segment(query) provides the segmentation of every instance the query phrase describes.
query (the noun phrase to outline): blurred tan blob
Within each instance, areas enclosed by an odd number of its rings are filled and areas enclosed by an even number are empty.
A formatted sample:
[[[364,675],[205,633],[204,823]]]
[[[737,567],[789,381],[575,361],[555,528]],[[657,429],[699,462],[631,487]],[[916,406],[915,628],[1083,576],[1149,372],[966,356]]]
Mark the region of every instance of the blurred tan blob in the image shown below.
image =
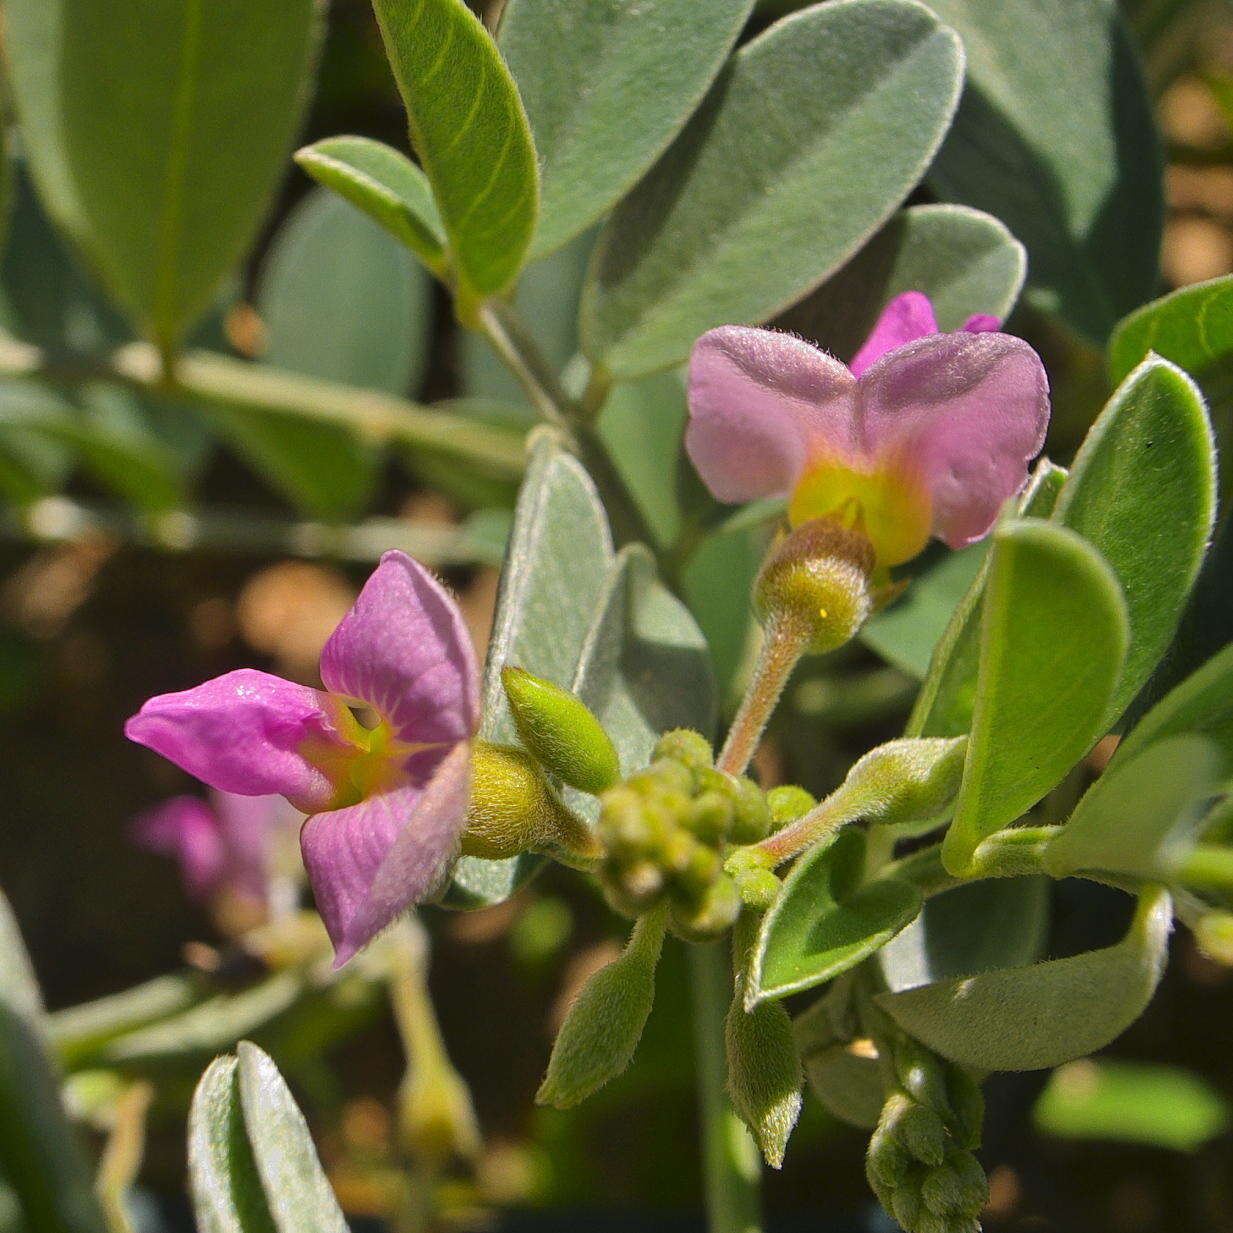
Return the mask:
[[[578,996],[584,984],[593,974],[619,957],[621,953],[621,946],[614,940],[607,940],[582,951],[570,960],[563,975],[561,988],[550,1012],[549,1019],[554,1039],[559,1030],[569,1009]]]
[[[235,611],[240,634],[252,648],[273,658],[284,672],[296,679],[315,679],[321,649],[355,599],[355,590],[335,569],[305,562],[282,562],[259,571],[241,589]]]
[[[1200,81],[1193,78],[1184,78],[1169,88],[1161,102],[1160,121],[1165,134],[1174,141],[1190,146],[1211,148],[1220,146],[1228,140],[1229,132],[1223,116],[1209,89]]]
[[[1226,227],[1216,220],[1199,217],[1179,217],[1170,222],[1166,230],[1162,259],[1163,270],[1168,281],[1177,286],[1203,281],[1228,273],[1233,266],[1233,238]]]
[[[60,633],[73,615],[89,598],[98,575],[117,549],[115,542],[105,537],[93,535],[77,541],[39,550],[4,581],[0,594],[0,611],[15,624],[37,637],[50,638]]]

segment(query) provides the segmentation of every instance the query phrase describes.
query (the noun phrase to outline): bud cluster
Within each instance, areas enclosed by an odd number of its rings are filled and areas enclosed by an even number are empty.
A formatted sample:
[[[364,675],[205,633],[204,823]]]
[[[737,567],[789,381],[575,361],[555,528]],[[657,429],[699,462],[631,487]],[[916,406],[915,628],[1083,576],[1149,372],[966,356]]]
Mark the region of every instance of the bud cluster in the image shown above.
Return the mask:
[[[764,837],[771,827],[771,813],[765,795],[751,779],[729,775],[714,768],[712,746],[696,732],[678,730],[665,734],[656,746],[650,766],[603,794],[598,831],[606,853],[599,874],[611,905],[628,915],[637,916],[666,900],[672,931],[688,940],[707,940],[729,929],[740,912],[741,902],[733,879],[722,869],[726,845],[752,843]]]
[[[868,1147],[867,1177],[880,1202],[908,1233],[979,1233],[979,1214],[988,1197],[987,1180],[972,1150],[979,1144],[983,1102],[979,1086],[967,1072],[941,1058],[904,1036],[891,1043],[897,1084],[888,1097]]]

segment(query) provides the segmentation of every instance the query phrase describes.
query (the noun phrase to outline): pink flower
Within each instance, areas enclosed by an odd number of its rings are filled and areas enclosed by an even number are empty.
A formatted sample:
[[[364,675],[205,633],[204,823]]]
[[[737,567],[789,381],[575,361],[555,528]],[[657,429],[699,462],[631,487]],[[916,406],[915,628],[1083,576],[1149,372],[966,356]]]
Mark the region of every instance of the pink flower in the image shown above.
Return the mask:
[[[874,547],[880,569],[902,563],[920,553],[931,534],[957,549],[985,536],[1004,502],[1025,485],[1029,461],[1042,449],[1049,416],[1048,383],[1040,358],[1023,340],[997,331],[995,318],[973,316],[961,332],[939,334],[928,297],[910,291],[893,299],[849,367],[794,335],[730,325],[706,332],[695,345],[690,362],[688,452],[705,483],[719,500],[733,503],[786,495],[792,525],[827,516],[862,527]]]
[[[341,965],[405,909],[432,894],[452,865],[466,821],[470,776],[470,742],[478,727],[478,670],[465,626],[453,600],[423,567],[399,551],[387,552],[323,650],[320,665],[325,691],[305,687],[257,670],[237,670],[186,691],[154,697],[125,726],[129,738],[158,752],[216,789],[245,796],[280,794],[308,816],[301,833],[301,848],[317,903]],[[363,724],[351,708],[367,712]]]

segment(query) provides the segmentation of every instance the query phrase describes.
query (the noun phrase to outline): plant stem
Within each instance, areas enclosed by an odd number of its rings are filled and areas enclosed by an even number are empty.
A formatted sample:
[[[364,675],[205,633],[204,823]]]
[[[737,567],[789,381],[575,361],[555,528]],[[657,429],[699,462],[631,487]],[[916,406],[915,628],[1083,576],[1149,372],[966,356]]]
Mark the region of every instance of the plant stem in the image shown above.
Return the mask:
[[[529,399],[539,415],[564,433],[572,446],[576,446],[573,425],[573,401],[560,383],[554,370],[510,304],[500,300],[490,300],[483,305],[478,314],[478,324],[482,332],[522,385]]]
[[[732,982],[726,945],[721,941],[687,947],[694,1012],[695,1050],[699,1106],[702,1125],[706,1203],[709,1233],[761,1233],[759,1190],[761,1167],[756,1145],[730,1105],[726,1092],[726,1063],[723,1024],[732,995]]]

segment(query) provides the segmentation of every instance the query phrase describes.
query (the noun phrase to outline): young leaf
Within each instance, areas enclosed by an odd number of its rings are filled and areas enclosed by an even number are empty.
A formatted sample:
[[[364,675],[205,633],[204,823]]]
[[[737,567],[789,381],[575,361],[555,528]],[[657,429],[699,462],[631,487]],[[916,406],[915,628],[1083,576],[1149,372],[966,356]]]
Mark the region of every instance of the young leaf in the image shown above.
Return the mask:
[[[1053,788],[1105,731],[1109,703],[1120,676],[1128,642],[1127,612],[1115,576],[1095,550],[1071,531],[1042,521],[1009,522],[995,533],[989,575],[984,594],[977,687],[967,759],[953,821],[944,841],[943,858],[949,871],[963,873],[981,840],[1015,820]]]
[[[661,909],[640,917],[622,954],[590,977],[571,1006],[556,1039],[545,1076],[536,1097],[537,1102],[562,1109],[576,1105],[626,1069],[634,1053],[653,1005],[656,970],[665,933],[666,914]]]
[[[515,741],[516,733],[501,683],[501,669],[510,663],[567,688],[572,688],[589,631],[604,594],[614,553],[603,507],[586,472],[560,445],[551,433],[542,429],[533,439],[530,463],[521,489],[504,566],[484,676],[482,737],[496,743]],[[537,861],[526,859],[496,862],[465,858],[457,865],[449,900],[452,906],[479,906],[502,901],[536,868]]]
[[[6,54],[27,154],[48,212],[85,253],[112,295],[141,330],[164,349],[172,349],[215,299],[222,280],[250,244],[285,164],[286,151],[301,117],[319,24],[315,0],[191,0],[153,5],[122,17],[109,7],[72,0],[14,0],[6,6]]]
[[[912,884],[892,878],[861,884],[866,846],[862,832],[851,829],[842,832],[832,844],[807,853],[795,863],[775,904],[765,913],[751,956],[746,997],[749,1007],[807,989],[834,978],[877,951],[914,919],[921,907],[920,894]]]
[[[1095,341],[1102,342],[1120,317],[1155,293],[1163,212],[1160,154],[1149,101],[1129,38],[1113,0],[1034,0],[1029,4],[973,4],[965,0],[932,0],[931,7],[962,36],[967,53],[967,87],[952,129],[929,175],[941,196],[977,207],[1001,219],[1029,250],[1029,281],[1037,301]],[[1064,113],[1054,103],[1066,99]]]
[[[260,1048],[243,1040],[238,1046],[238,1084],[245,1129],[274,1223],[280,1233],[348,1233],[346,1223],[315,1152],[305,1120],[274,1063]]]
[[[538,174],[535,148],[517,89],[490,36],[462,0],[372,0],[387,53],[408,117],[412,143],[431,186],[449,243],[451,261],[459,274],[462,303],[500,293],[512,284],[524,261],[538,214]]]
[[[1126,599],[1131,638],[1121,678],[1110,704],[1110,725],[1144,685],[1172,639],[1204,555],[1215,517],[1216,460],[1214,444],[1202,397],[1187,375],[1166,361],[1154,357],[1141,364],[1120,387],[1091,428],[1059,496],[1053,519],[1086,538],[1112,567]]]
[[[833,1116],[860,1129],[871,1130],[877,1125],[887,1096],[879,1062],[876,1057],[863,1056],[844,1045],[834,1045],[824,1049],[803,1055],[802,1060],[806,1077],[816,1097]]]
[[[747,1010],[739,990],[731,1003],[725,1023],[725,1038],[728,1067],[728,1091],[736,1111],[749,1128],[767,1164],[774,1169],[781,1168],[787,1143],[801,1111],[803,1075],[793,1036],[791,1021],[783,1007],[776,1003],[764,1003]]]
[[[1164,876],[1164,868],[1173,850],[1191,840],[1218,784],[1222,760],[1218,748],[1205,737],[1188,733],[1159,740],[1129,759],[1117,755],[1102,776],[1089,788],[1062,831],[1049,843],[1044,862],[1049,873],[1058,878],[1080,871],[1124,873],[1147,878]]]
[[[523,97],[541,166],[542,190],[541,217],[532,245],[533,257],[553,251],[604,214],[641,176],[686,122],[722,65],[753,7],[752,0],[653,0],[635,5],[585,4],[570,0],[507,0],[497,39]]]
[[[903,1029],[934,1051],[959,1064],[985,1070],[1030,1070],[1055,1066],[1103,1047],[1123,1032],[1146,1009],[1163,970],[1172,915],[1171,899],[1163,889],[1143,893],[1126,936],[1112,947],[1025,967],[1008,968],[878,996],[877,1001]]]
[[[853,0],[839,4],[816,5],[777,23],[734,56],[689,124],[609,220],[595,255],[582,309],[584,350],[597,364],[626,379],[683,361],[697,335],[720,323],[757,323],[782,310],[833,272],[881,225],[919,178],[937,148],[956,105],[962,72],[959,42],[926,9],[906,0]]]
[[[807,298],[786,313],[778,324],[818,343],[835,355],[851,358],[865,340],[889,299],[903,292],[916,289],[929,295],[941,330],[959,330],[972,314],[983,313],[1005,320],[1017,300],[1027,270],[1024,248],[998,219],[961,205],[915,205],[896,214],[853,258]]]
[[[321,140],[296,152],[295,161],[310,176],[358,208],[400,240],[433,272],[442,272],[445,261],[445,231],[427,178],[419,167],[398,150],[367,137],[343,136]]]

